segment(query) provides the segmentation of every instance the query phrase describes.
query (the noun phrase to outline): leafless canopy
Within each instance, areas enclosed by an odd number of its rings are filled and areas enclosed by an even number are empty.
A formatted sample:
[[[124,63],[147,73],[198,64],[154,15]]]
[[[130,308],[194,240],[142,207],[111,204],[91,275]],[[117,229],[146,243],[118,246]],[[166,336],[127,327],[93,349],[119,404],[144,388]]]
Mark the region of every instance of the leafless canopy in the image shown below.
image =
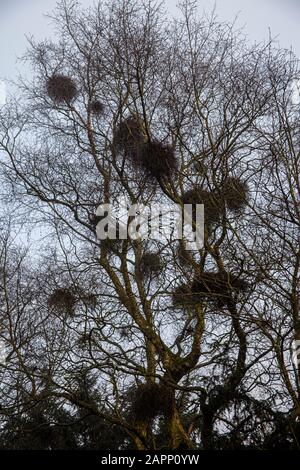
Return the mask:
[[[76,2],[62,1],[53,15],[58,40],[31,43],[25,59],[32,65],[33,79],[20,81],[16,93],[0,111],[0,145],[1,189],[5,206],[11,213],[9,226],[3,217],[0,246],[1,346],[5,356],[0,365],[1,446],[5,448],[127,448],[150,449],[300,448],[300,372],[292,356],[292,342],[300,338],[299,299],[300,240],[299,105],[295,100],[295,85],[299,77],[297,60],[291,52],[280,49],[272,42],[251,46],[233,25],[219,23],[215,17],[199,17],[193,1],[183,1],[176,21],[171,19],[157,1],[111,0],[84,12]],[[122,196],[130,203],[204,203],[207,219],[203,249],[187,251],[185,241],[121,240],[114,243],[96,241],[96,208],[102,202],[115,204]],[[23,229],[35,228],[34,244],[26,250],[14,238],[22,222]],[[145,253],[156,253],[160,261],[156,274],[145,263]]]

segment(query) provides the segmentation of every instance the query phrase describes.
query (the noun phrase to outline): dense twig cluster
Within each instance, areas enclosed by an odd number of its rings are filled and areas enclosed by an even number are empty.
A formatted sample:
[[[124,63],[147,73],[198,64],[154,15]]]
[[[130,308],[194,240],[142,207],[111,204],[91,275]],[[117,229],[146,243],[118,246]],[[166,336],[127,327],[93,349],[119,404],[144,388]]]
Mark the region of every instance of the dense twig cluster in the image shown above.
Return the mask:
[[[202,272],[195,277],[191,287],[191,291],[198,296],[211,300],[216,301],[219,306],[226,304],[226,302],[231,296],[232,292],[244,292],[248,286],[247,282],[228,272]]]
[[[62,287],[54,290],[49,296],[47,302],[49,308],[55,311],[60,314],[66,313],[70,316],[75,316],[75,307],[80,301],[83,302],[86,307],[92,309],[96,308],[98,299],[96,294],[87,291],[83,288],[77,288],[77,290],[73,287]]]
[[[174,149],[169,145],[161,143],[157,141],[147,141],[141,148],[141,152],[140,163],[142,168],[148,176],[158,180],[166,179],[171,178],[174,174],[177,168],[177,160]]]
[[[247,184],[236,177],[228,177],[222,186],[221,191],[222,196],[226,202],[227,208],[233,212],[238,212],[242,210],[245,206],[247,202],[249,189]]]
[[[95,100],[90,103],[90,111],[95,114],[98,115],[99,115],[103,114],[104,110],[104,106],[102,102],[98,100]]]
[[[151,275],[158,274],[161,272],[163,266],[162,265],[161,257],[158,253],[150,252],[144,252],[142,256],[141,255],[140,268],[141,272],[144,277],[151,277]]]
[[[187,284],[182,284],[177,287],[176,287],[172,293],[172,299],[174,307],[179,307],[190,306],[195,305],[201,302],[201,299],[196,295],[192,292],[191,287]]]
[[[54,309],[56,312],[61,314],[66,313],[70,316],[74,316],[75,312],[75,308],[77,300],[73,289],[65,287],[63,288],[59,288],[54,290],[48,299],[48,307]]]
[[[190,257],[188,254],[188,253],[183,244],[179,243],[178,246],[176,254],[176,259],[177,259],[179,264],[183,267],[188,266],[190,266]]]
[[[224,306],[231,297],[232,293],[238,293],[245,292],[248,287],[248,283],[244,280],[230,273],[224,272],[202,272],[195,277],[191,285],[183,284],[177,287],[172,293],[173,305],[177,306],[194,305],[203,302],[204,300],[216,302],[219,307]]]
[[[136,162],[139,160],[139,155],[140,149],[142,145],[145,141],[145,134],[143,128],[143,124],[140,118],[136,116],[129,116],[129,117],[121,121],[117,128],[115,130],[113,137],[113,142],[112,142],[114,150],[118,153],[118,152],[123,153],[125,157],[130,159],[131,161]]]
[[[47,92],[49,96],[54,102],[59,103],[65,103],[63,102],[69,103],[76,97],[77,93],[77,88],[75,83],[72,78],[67,76],[63,75],[56,74],[58,75],[54,75],[47,80],[46,86]]]
[[[192,204],[193,208],[193,220],[195,220],[196,212],[196,205],[200,204],[204,204],[204,217],[205,225],[209,228],[214,224],[220,221],[222,213],[224,212],[224,205],[219,195],[215,192],[211,192],[207,190],[203,189],[199,187],[196,187],[185,192],[182,197],[183,204]]]
[[[164,144],[156,140],[150,140],[149,135],[146,134],[143,124],[140,118],[136,116],[131,116],[121,122],[114,133],[113,140],[113,147],[115,151],[123,154],[137,170],[141,171],[151,178],[158,180],[171,177],[177,169],[177,160],[174,149],[170,145]]]
[[[152,382],[150,383],[145,383],[141,384],[132,390],[130,399],[131,403],[130,411],[135,421],[148,422],[160,415],[167,415],[170,413],[172,406],[172,394],[171,389],[163,385]]]

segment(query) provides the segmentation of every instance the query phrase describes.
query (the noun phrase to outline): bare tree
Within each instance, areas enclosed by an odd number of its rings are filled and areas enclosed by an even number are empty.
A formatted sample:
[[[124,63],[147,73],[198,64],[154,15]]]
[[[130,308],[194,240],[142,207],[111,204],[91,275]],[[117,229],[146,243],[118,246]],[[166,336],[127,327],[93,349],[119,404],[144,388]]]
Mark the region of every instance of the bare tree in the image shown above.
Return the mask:
[[[2,169],[9,192],[22,203],[34,224],[40,223],[51,242],[43,252],[43,261],[34,271],[34,294],[28,299],[23,293],[17,304],[24,312],[25,350],[11,337],[12,356],[2,369],[15,401],[17,391],[25,387],[32,403],[54,399],[63,407],[77,407],[122,430],[126,443],[139,449],[252,447],[269,448],[279,443],[284,447],[299,447],[299,373],[291,361],[291,343],[294,336],[299,337],[299,116],[292,99],[294,84],[299,75],[296,57],[270,43],[251,46],[234,26],[217,22],[215,17],[199,18],[193,1],[182,2],[180,18],[171,21],[159,3],[126,0],[104,3],[84,12],[76,2],[61,1],[53,17],[58,37],[57,41],[32,42],[25,58],[33,65],[34,79],[18,83],[18,95],[0,113]],[[197,251],[189,251],[184,240],[134,240],[98,241],[96,235],[96,208],[102,203],[115,203],[123,197],[129,204],[163,202],[169,205],[204,204],[205,222],[203,247]],[[91,380],[90,393],[82,393],[82,382]],[[3,406],[8,417],[13,403],[7,402]],[[7,308],[2,315],[8,319],[11,313]],[[18,362],[18,369],[10,365],[11,360]]]

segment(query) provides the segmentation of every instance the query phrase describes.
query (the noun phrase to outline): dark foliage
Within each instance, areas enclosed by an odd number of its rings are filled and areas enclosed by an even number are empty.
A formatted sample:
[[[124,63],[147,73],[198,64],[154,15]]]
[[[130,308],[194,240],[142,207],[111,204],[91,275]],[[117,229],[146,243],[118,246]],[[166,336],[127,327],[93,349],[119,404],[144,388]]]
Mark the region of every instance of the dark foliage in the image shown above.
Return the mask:
[[[237,394],[232,404],[235,410],[231,421],[232,429],[226,433],[214,432],[211,439],[210,448],[216,450],[260,449],[265,450],[299,450],[300,427],[300,423],[295,421],[295,417],[289,413],[275,412],[270,408],[266,402],[257,400],[253,397],[242,392]]]
[[[105,450],[128,449],[129,445],[127,440],[127,436],[121,427],[111,424],[100,417],[92,414],[87,414],[83,409],[77,414],[80,419],[76,425],[75,429],[78,440],[78,447],[87,450]]]
[[[273,431],[265,436],[263,447],[266,450],[299,450],[300,434],[300,422],[295,422],[287,416],[283,417],[278,412],[278,414],[273,421]]]
[[[63,102],[69,103],[75,98],[77,94],[77,90],[76,85],[73,80],[69,77],[64,75],[54,75],[48,79],[46,85],[47,92],[49,96],[54,102],[59,103],[65,103]]]
[[[72,415],[66,410],[58,406],[53,402],[39,402],[36,406],[31,406],[22,413],[9,418],[1,429],[0,436],[0,449],[23,450],[49,450],[60,449],[113,450],[128,447],[127,438],[123,430],[119,427],[108,423],[98,416],[79,408],[77,412]]]
[[[70,449],[78,447],[74,428],[67,425],[72,423],[71,416],[65,410],[54,407],[51,403],[47,405],[40,403],[35,406],[31,406],[27,412],[10,417],[2,429],[0,435],[0,449],[25,450],[40,450],[63,449]]]

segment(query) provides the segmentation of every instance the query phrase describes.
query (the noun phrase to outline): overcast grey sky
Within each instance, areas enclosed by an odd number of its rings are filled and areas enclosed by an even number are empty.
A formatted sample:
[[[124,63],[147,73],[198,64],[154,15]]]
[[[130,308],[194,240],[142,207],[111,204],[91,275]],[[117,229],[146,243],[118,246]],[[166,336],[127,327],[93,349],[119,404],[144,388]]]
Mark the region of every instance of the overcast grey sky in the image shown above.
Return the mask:
[[[250,40],[261,40],[268,37],[268,32],[270,27],[273,36],[278,36],[281,45],[288,48],[292,47],[300,58],[299,22],[300,18],[300,0],[197,0],[200,9],[211,10],[216,2],[216,10],[220,20],[233,20],[239,12],[238,25],[244,25]],[[17,69],[22,70],[23,64],[16,62],[16,58],[22,55],[26,48],[26,42],[25,35],[31,34],[37,38],[41,39],[52,34],[48,19],[42,14],[50,11],[56,6],[56,0],[0,0],[0,78],[15,78]],[[167,0],[166,5],[171,12],[175,14],[177,0]],[[93,4],[95,0],[81,0],[83,7]]]

